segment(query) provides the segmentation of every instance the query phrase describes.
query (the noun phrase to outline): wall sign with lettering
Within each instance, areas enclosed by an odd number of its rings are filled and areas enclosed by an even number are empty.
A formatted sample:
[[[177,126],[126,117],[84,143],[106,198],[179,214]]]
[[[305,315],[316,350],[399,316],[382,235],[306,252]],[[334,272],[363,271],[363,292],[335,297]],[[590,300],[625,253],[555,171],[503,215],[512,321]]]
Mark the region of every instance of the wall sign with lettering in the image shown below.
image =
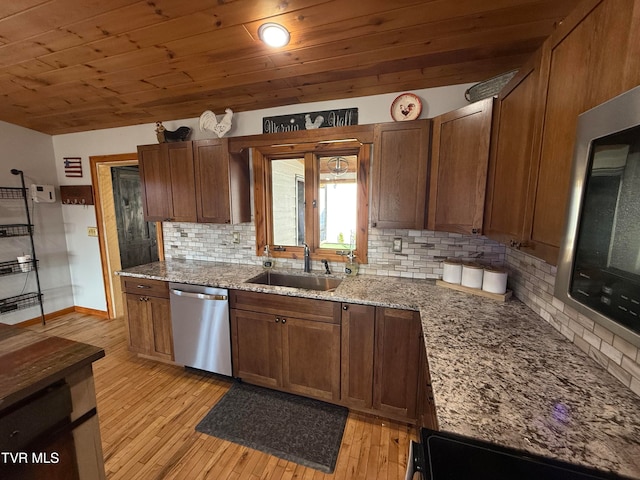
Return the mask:
[[[358,124],[358,108],[350,108],[348,109],[342,109],[312,112],[287,115],[267,117],[263,117],[263,133],[268,133],[289,132],[293,131],[346,126]]]

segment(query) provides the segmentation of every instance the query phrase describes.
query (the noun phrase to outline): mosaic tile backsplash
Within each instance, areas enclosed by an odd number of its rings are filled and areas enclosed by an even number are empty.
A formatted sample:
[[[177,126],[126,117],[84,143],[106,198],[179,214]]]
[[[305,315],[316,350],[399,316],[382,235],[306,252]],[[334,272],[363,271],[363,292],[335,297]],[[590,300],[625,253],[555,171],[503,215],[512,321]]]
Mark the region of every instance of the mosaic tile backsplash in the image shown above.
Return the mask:
[[[448,257],[458,257],[464,260],[472,260],[489,265],[503,265],[505,260],[505,246],[484,237],[427,231],[401,230],[369,229],[369,264],[359,266],[361,273],[389,276],[424,279],[429,278],[442,278],[442,260]],[[163,223],[163,229],[166,258],[217,261],[244,264],[260,264],[262,259],[255,254],[255,230],[252,222],[238,225],[224,225],[181,223]],[[277,266],[284,268],[303,269],[303,260],[276,259]],[[398,237],[402,239],[402,253],[392,252],[393,239]],[[341,272],[343,265],[336,262],[330,262],[330,268],[335,272]],[[325,271],[320,262],[312,262],[312,271]],[[233,233],[238,231],[240,238],[239,243],[233,243]]]
[[[482,263],[506,267],[509,271],[509,288],[514,291],[514,295],[594,359],[631,390],[640,396],[640,353],[637,348],[616,335],[585,317],[553,296],[556,268],[543,261],[484,237],[422,230],[369,229],[369,263],[360,267],[360,273],[388,276],[424,279],[442,277],[442,260],[450,256]],[[253,223],[225,225],[182,223],[163,223],[165,258],[203,260],[255,265],[261,263],[261,258],[255,254],[255,231]],[[276,266],[282,268],[303,269],[302,260],[276,259]],[[402,238],[402,253],[392,252],[393,239],[398,237]],[[342,272],[342,264],[330,261],[330,267],[334,273]],[[312,262],[312,270],[320,272],[325,270],[320,262]],[[239,243],[234,243],[234,232],[239,233]]]

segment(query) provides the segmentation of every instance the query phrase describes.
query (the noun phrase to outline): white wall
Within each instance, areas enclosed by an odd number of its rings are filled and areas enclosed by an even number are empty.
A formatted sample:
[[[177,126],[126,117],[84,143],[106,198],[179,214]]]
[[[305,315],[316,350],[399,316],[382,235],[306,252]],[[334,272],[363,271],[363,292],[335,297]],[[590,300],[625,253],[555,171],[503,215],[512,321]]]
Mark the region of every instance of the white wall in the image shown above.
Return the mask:
[[[40,278],[44,299],[45,314],[74,306],[65,237],[66,233],[62,215],[61,205],[59,200],[51,204],[29,202],[34,228],[34,240],[40,271]],[[0,185],[7,187],[20,187],[20,177],[11,174],[10,170],[15,168],[23,171],[27,187],[32,184],[58,184],[54,160],[52,137],[38,132],[0,121]],[[7,275],[0,277],[0,299],[36,290],[35,273]],[[30,252],[29,237],[0,238],[0,261],[15,260],[18,255]],[[23,200],[0,200],[0,223],[26,223]],[[0,322],[12,324],[37,317],[41,314],[38,306],[1,315]],[[59,189],[55,194],[59,199]]]
[[[53,136],[56,168],[59,182],[64,185],[77,184],[90,184],[89,156],[136,152],[137,145],[156,143],[155,123],[133,126]],[[69,257],[75,305],[106,311],[106,304],[100,264],[97,238],[87,238],[86,227],[96,225],[94,210],[76,206],[62,206],[70,253]],[[262,117],[341,108],[359,108],[359,125],[390,121],[390,105],[398,93],[295,105],[237,113],[233,118],[234,125],[228,136],[262,134]],[[467,104],[463,94],[471,84],[452,86],[412,91],[423,100],[423,110],[421,118],[429,118],[458,108]],[[183,124],[192,128],[192,140],[214,137],[212,133],[199,131],[197,117],[183,120],[162,122],[167,130],[174,130]],[[63,157],[81,157],[85,174],[82,179],[73,179],[64,177]],[[207,104],[203,104],[202,110],[208,110]],[[225,112],[215,112],[220,117]]]

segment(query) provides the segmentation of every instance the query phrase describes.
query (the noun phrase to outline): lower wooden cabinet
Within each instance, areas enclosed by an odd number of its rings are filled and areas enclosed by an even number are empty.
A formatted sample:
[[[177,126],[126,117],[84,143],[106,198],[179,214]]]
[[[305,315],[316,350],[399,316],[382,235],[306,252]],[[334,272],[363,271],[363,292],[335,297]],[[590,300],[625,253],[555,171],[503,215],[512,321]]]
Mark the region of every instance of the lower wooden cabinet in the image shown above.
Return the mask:
[[[172,330],[169,295],[167,282],[134,278],[130,277],[122,277],[122,289],[124,293],[124,301],[126,308],[127,331],[129,343],[129,349],[134,352],[170,361],[174,360],[173,351]]]
[[[352,304],[343,304],[342,325],[342,378],[341,402],[351,408],[382,414],[389,417],[416,423],[420,413],[418,407],[418,391],[420,383],[424,378],[420,369],[421,353],[423,346],[419,313],[414,311]]]
[[[233,375],[248,382],[337,403],[340,397],[340,317],[330,312],[339,312],[339,304],[324,301],[250,292],[231,291],[231,315],[233,362]]]
[[[376,307],[376,322],[374,372],[374,387],[373,406],[375,410],[389,415],[413,420],[417,418],[417,398],[419,374],[420,349],[423,342],[421,332],[420,316],[418,312],[388,308]]]

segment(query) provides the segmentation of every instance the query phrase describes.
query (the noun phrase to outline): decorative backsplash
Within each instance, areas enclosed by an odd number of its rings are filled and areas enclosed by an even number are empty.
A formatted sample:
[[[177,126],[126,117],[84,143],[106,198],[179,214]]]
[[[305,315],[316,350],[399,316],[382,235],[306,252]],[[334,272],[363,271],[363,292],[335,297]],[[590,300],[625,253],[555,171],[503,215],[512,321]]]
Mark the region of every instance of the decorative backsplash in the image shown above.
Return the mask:
[[[583,315],[553,296],[555,282],[556,268],[541,260],[514,249],[506,248],[506,264],[509,271],[509,288],[513,289],[515,296],[522,301],[582,350],[588,354],[635,393],[640,395],[640,352],[638,348]]]
[[[390,230],[369,228],[369,263],[360,267],[360,273],[423,279],[430,278],[442,278],[442,260],[448,257],[457,257],[467,260],[474,260],[487,265],[503,265],[505,260],[505,246],[484,237],[420,230]],[[165,254],[166,259],[191,259],[246,264],[260,264],[262,259],[255,254],[255,230],[252,222],[238,225],[225,225],[182,223],[163,223]],[[303,269],[303,260],[283,259],[276,259],[276,266],[284,268]],[[392,251],[393,240],[398,237],[402,239],[402,253],[396,253]],[[341,272],[343,265],[336,262],[329,262],[333,273]],[[324,271],[322,264],[317,261],[311,263],[313,271]],[[233,243],[234,231],[239,234],[239,243]]]

